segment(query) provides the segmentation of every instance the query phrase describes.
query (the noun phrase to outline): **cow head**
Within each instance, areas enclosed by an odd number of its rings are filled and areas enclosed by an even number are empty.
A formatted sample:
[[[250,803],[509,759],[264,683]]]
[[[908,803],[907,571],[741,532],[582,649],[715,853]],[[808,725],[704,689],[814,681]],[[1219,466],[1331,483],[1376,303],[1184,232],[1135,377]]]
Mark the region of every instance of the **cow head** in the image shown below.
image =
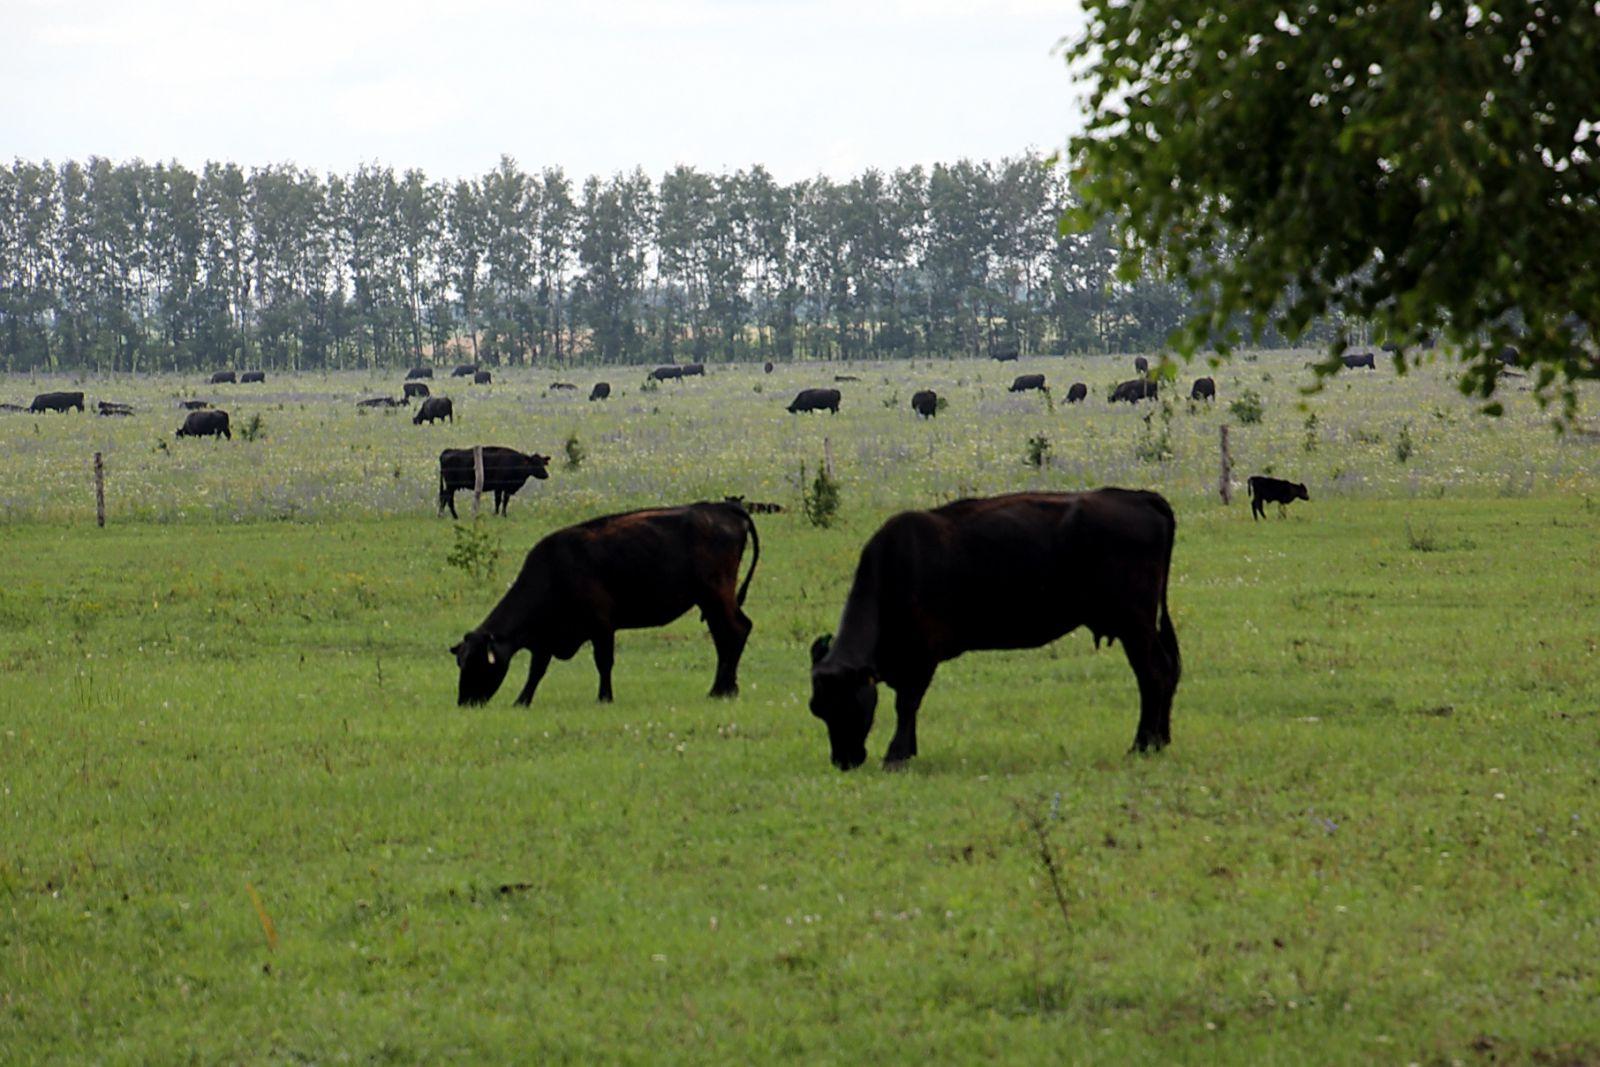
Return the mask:
[[[1309,501],[1307,486],[1302,483],[1292,483],[1291,488],[1293,497],[1296,498]]]
[[[531,473],[534,478],[542,480],[549,479],[548,465],[552,457],[532,452],[528,457],[531,467]]]
[[[462,706],[475,706],[487,703],[499,689],[507,673],[511,658],[515,650],[506,643],[480,631],[466,633],[462,641],[449,650],[456,657],[459,669],[458,704]]]
[[[817,638],[811,647],[813,692],[810,704],[811,711],[827,725],[834,765],[841,770],[852,770],[866,761],[866,739],[872,728],[877,701],[876,679],[867,668],[845,667],[825,661],[831,648],[831,634]]]

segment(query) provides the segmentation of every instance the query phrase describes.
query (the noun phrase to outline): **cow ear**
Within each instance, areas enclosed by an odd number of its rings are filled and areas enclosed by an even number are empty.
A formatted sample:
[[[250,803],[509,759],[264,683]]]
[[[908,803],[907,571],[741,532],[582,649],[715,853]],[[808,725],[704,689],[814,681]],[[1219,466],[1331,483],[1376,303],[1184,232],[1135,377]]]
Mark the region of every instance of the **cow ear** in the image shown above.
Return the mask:
[[[810,650],[811,662],[814,667],[826,657],[831,647],[832,635],[828,634],[819,637],[812,643]]]
[[[459,642],[449,648],[450,653],[455,656],[459,656],[463,646],[463,642]]]

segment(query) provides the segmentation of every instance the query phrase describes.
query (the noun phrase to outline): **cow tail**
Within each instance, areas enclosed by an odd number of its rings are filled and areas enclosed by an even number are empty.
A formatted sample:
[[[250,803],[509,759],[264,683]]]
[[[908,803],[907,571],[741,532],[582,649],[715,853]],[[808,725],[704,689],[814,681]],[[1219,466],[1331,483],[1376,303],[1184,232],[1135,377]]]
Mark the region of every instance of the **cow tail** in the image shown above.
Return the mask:
[[[736,604],[741,607],[745,601],[747,592],[759,558],[759,538],[754,520],[744,509],[740,509],[748,528],[753,548],[752,563],[743,582],[738,589],[736,595]]]
[[[1172,683],[1175,688],[1181,676],[1181,657],[1178,641],[1168,608],[1167,598],[1170,570],[1170,563],[1175,540],[1176,520],[1169,507],[1167,512],[1168,524],[1168,538],[1166,548],[1167,573],[1163,574],[1159,626],[1159,642],[1170,659],[1172,667]]]
[[[1253,498],[1255,477],[1253,476],[1247,479],[1247,498]]]
[[[442,515],[445,505],[447,488],[446,484],[444,464],[441,456],[439,479],[438,510]]]

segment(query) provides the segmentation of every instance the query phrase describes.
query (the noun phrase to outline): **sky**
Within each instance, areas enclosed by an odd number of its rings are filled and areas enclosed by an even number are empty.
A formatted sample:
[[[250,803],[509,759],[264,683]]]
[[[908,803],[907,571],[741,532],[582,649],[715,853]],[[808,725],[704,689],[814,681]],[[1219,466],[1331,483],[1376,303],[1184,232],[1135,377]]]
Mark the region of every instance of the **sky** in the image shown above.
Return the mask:
[[[429,0],[0,0],[0,158],[177,160],[192,167],[213,159],[253,165],[292,163],[320,171],[348,172],[363,162],[417,168],[437,179],[484,174],[505,153],[529,170],[558,164],[574,177],[642,167],[655,177],[679,163],[718,173],[760,163],[782,181],[944,161],[1055,151],[1074,130],[1074,90],[1056,43],[1079,24],[1071,0],[591,0]]]

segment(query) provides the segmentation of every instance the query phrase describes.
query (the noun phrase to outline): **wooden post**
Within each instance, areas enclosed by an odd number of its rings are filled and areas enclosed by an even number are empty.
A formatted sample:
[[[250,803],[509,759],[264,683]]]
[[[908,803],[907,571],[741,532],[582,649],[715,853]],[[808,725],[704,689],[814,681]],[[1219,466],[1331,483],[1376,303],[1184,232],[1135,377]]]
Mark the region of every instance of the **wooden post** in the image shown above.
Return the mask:
[[[94,452],[93,465],[96,500],[97,525],[102,529],[105,525],[104,465],[103,467],[102,452]]]
[[[475,518],[478,516],[484,481],[484,474],[482,446],[478,445],[473,448],[474,472],[474,500],[473,509]]]
[[[1231,504],[1231,488],[1232,466],[1229,442],[1229,426],[1224,424],[1219,427],[1220,435],[1220,459],[1219,492],[1222,500],[1225,505]]]
[[[832,480],[833,474],[833,461],[831,451],[831,443],[829,438],[825,436],[824,441],[824,469],[828,478]]]

